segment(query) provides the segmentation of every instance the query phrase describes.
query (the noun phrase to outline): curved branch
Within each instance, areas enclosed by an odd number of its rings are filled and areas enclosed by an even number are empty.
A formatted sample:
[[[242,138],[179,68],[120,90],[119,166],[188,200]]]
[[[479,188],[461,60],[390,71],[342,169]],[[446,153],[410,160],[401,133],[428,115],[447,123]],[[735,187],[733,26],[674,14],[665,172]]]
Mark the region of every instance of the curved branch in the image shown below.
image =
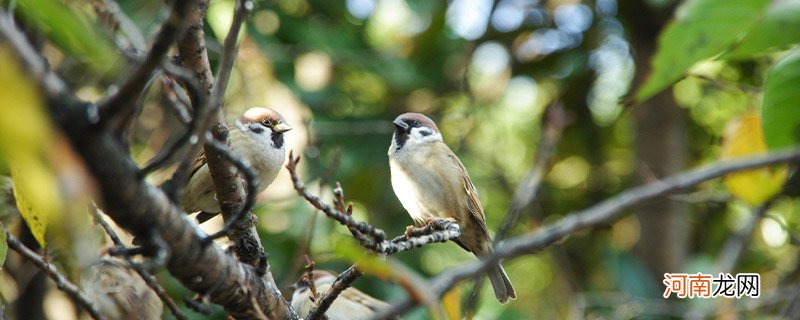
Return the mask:
[[[328,290],[323,294],[321,298],[310,311],[308,315],[305,319],[308,320],[317,320],[325,318],[325,312],[329,309],[331,305],[338,297],[341,292],[350,287],[353,282],[360,277],[363,273],[354,265],[339,274],[334,282]],[[311,283],[313,283],[313,279],[310,279]]]
[[[27,41],[7,14],[0,8],[0,37],[8,42],[40,85],[46,98],[52,120],[62,129],[96,181],[99,192],[98,202],[108,216],[135,236],[147,239],[153,233],[163,240],[169,251],[166,267],[182,284],[193,291],[207,294],[212,302],[220,305],[234,318],[257,319],[264,315],[272,319],[297,319],[296,315],[281,294],[268,272],[263,278],[250,266],[239,262],[215,245],[201,246],[203,234],[183,211],[175,206],[160,189],[147,183],[139,176],[137,167],[125,149],[117,143],[112,132],[97,125],[96,106],[78,100],[61,79],[49,70],[45,63]]]
[[[165,290],[149,272],[145,270],[141,264],[137,263],[128,255],[123,255],[123,259],[127,262],[129,267],[136,271],[143,280],[157,295],[167,306],[168,308],[177,319],[182,320],[188,319],[177,306],[172,298],[167,293]],[[100,224],[114,244],[114,245],[119,247],[124,246],[124,244],[115,231],[102,216],[99,210],[95,210],[94,215],[98,224]]]
[[[740,160],[724,161],[676,175],[638,187],[632,188],[589,208],[569,214],[556,222],[543,228],[536,232],[510,239],[496,248],[493,254],[480,261],[468,264],[442,273],[429,281],[429,288],[436,297],[440,297],[458,282],[484,273],[501,260],[538,252],[579,231],[608,223],[624,215],[626,210],[651,200],[688,189],[706,181],[724,176],[729,173],[778,164],[800,162],[800,148]],[[378,315],[374,319],[382,319],[388,316],[402,314],[414,307],[418,302],[408,297]]]
[[[81,291],[79,287],[72,283],[62,274],[58,270],[55,266],[48,262],[40,255],[26,247],[10,234],[1,228],[0,231],[5,233],[6,241],[9,247],[33,263],[50,277],[55,283],[58,289],[62,291],[77,301],[78,304],[82,307],[95,319],[106,319],[94,306],[89,298]]]
[[[297,164],[300,160],[300,156],[296,157],[290,152],[289,159],[286,166],[290,173],[295,190],[313,206],[341,224],[347,227],[353,236],[363,247],[380,254],[392,254],[405,251],[431,243],[448,241],[458,237],[461,233],[458,224],[453,221],[445,219],[439,219],[431,220],[426,226],[418,228],[409,228],[406,233],[391,240],[387,240],[386,233],[382,230],[362,221],[355,220],[351,214],[352,207],[348,207],[347,212],[342,212],[343,205],[340,187],[335,192],[338,209],[324,202],[317,196],[309,192],[297,173]]]
[[[102,121],[107,121],[120,112],[126,112],[135,102],[140,94],[145,88],[151,77],[153,72],[161,63],[171,46],[177,40],[184,29],[187,21],[186,17],[191,9],[195,6],[196,0],[175,0],[172,5],[172,9],[170,15],[162,25],[156,39],[143,62],[139,65],[120,87],[118,91],[105,99],[97,103]]]

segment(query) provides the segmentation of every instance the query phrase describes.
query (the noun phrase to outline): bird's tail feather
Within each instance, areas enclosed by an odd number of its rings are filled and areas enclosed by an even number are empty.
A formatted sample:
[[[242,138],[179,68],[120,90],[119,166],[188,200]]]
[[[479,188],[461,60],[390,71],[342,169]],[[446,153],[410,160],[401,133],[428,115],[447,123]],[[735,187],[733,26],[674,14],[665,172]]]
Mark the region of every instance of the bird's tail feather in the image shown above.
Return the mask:
[[[494,291],[496,297],[499,302],[503,303],[507,303],[509,299],[516,299],[516,294],[514,289],[503,267],[499,263],[488,271],[488,277],[490,281]]]

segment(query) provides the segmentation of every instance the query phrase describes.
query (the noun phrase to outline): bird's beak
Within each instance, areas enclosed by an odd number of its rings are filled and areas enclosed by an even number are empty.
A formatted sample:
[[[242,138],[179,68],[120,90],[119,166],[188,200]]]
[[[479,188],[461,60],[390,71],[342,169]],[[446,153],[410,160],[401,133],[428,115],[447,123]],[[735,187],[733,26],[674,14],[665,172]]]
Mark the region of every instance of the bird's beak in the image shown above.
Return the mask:
[[[398,131],[408,132],[409,130],[409,125],[403,121],[399,119],[397,119],[393,121],[393,123]]]
[[[284,122],[281,122],[273,126],[273,131],[277,133],[283,133],[292,129],[292,127],[288,125],[288,124]]]

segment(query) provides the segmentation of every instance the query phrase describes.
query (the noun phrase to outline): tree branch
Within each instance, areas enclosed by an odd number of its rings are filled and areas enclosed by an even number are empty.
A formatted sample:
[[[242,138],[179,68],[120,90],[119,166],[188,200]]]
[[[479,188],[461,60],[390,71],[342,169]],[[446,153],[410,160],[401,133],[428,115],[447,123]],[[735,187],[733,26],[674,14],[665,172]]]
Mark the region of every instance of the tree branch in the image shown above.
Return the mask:
[[[608,223],[622,216],[626,210],[651,200],[685,190],[704,182],[730,173],[754,168],[786,163],[800,162],[800,149],[776,152],[761,156],[731,161],[723,161],[641,186],[632,188],[589,208],[569,214],[556,222],[533,233],[510,239],[494,249],[494,253],[483,260],[458,267],[442,273],[429,281],[428,287],[436,297],[440,297],[458,282],[484,273],[501,260],[538,252],[579,231]],[[381,319],[388,316],[402,314],[415,306],[417,302],[408,297],[374,318]]]
[[[177,319],[182,320],[188,319],[179,309],[172,298],[167,294],[165,290],[150,273],[145,270],[141,264],[137,263],[128,255],[123,255],[123,258],[133,270],[135,270],[144,281],[157,295],[167,306],[168,308]],[[95,217],[97,222],[109,236],[115,246],[120,247],[124,246],[124,244],[115,231],[102,216],[102,213],[95,209]]]
[[[2,229],[1,231],[5,233],[6,241],[9,247],[18,253],[44,271],[55,283],[58,289],[70,296],[73,299],[90,314],[92,318],[97,319],[106,319],[94,306],[88,297],[81,291],[79,287],[72,283],[63,275],[59,271],[55,266],[48,262],[40,255],[26,247],[9,233]]]
[[[138,66],[114,94],[97,103],[102,121],[108,121],[117,114],[121,112],[130,113],[129,109],[133,106],[141,92],[143,92],[152,75],[154,70],[160,65],[173,43],[177,40],[184,29],[187,21],[186,17],[191,9],[195,6],[196,0],[174,0],[172,6],[170,16],[164,21],[158,34],[144,61]]]
[[[568,122],[563,106],[560,102],[556,102],[548,107],[545,113],[546,117],[533,164],[530,169],[526,172],[522,180],[515,191],[502,225],[497,231],[494,242],[498,243],[505,238],[510,230],[517,222],[525,209],[535,201],[541,182],[554,155],[556,147],[560,139],[562,133]]]
[[[308,316],[304,319],[309,320],[319,320],[324,319],[325,313],[336,299],[337,299],[341,292],[350,287],[354,281],[364,274],[353,265],[338,275],[337,278],[331,286],[315,304],[315,306],[310,310]],[[315,280],[310,279],[311,283]]]
[[[348,208],[346,213],[324,202],[317,196],[309,192],[297,173],[297,164],[300,160],[300,156],[296,157],[290,151],[289,160],[286,166],[289,171],[296,191],[313,206],[341,224],[346,226],[356,240],[364,247],[376,253],[389,254],[405,251],[431,243],[438,242],[444,242],[456,238],[460,235],[459,226],[454,221],[442,219],[432,220],[425,227],[408,229],[406,233],[391,240],[387,240],[386,232],[365,222],[355,220],[351,215],[352,206]],[[343,203],[339,203],[339,207],[343,207]]]
[[[278,289],[268,273],[263,280],[252,267],[238,262],[215,245],[201,246],[204,235],[186,215],[170,201],[160,189],[146,183],[138,174],[138,169],[126,150],[115,140],[112,132],[98,125],[97,106],[78,100],[61,80],[47,68],[46,64],[25,39],[8,15],[0,8],[0,36],[16,51],[31,74],[39,83],[46,98],[53,121],[59,125],[96,180],[100,194],[98,201],[106,214],[118,224],[136,236],[147,239],[151,232],[161,237],[170,251],[166,267],[182,284],[193,291],[208,294],[212,302],[222,305],[229,314],[236,318],[255,319],[264,314],[271,319],[298,319]]]

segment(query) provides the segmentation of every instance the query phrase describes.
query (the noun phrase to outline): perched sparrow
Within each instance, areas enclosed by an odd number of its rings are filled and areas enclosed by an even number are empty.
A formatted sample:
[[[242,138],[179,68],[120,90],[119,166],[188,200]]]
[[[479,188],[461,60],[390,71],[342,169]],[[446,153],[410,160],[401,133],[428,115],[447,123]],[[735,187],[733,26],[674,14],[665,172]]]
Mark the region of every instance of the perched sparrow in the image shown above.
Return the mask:
[[[105,258],[92,265],[82,279],[81,284],[89,299],[106,318],[111,319],[141,320],[152,319],[161,319],[163,305],[161,300],[136,272],[128,267],[125,263],[115,259]]]
[[[275,179],[285,160],[285,150],[283,133],[292,129],[274,109],[255,107],[248,110],[231,125],[229,125],[229,138],[232,151],[248,161],[257,174],[259,180],[260,192],[266,189]],[[198,217],[198,221],[203,222],[209,219],[221,211],[215,193],[213,181],[206,162],[205,152],[201,152],[195,162],[182,203],[183,209],[188,213],[203,211]]]
[[[324,315],[333,320],[353,320],[370,319],[375,315],[377,311],[388,308],[389,304],[374,298],[352,287],[343,290]],[[305,279],[302,279],[296,283],[291,302],[293,308],[301,318],[305,318],[316,304],[312,299],[311,291],[309,286]],[[315,270],[312,274],[314,285],[319,296],[325,294],[337,278],[335,274],[322,270]]]
[[[396,128],[388,153],[390,164],[392,185],[396,195],[413,220],[419,225],[427,223],[430,219],[439,218],[452,219],[460,225],[461,235],[454,241],[463,248],[479,257],[491,254],[494,248],[488,234],[484,212],[476,190],[463,164],[444,142],[436,125],[430,118],[418,113],[406,113],[397,117],[393,122]],[[499,263],[487,272],[497,299],[502,303],[516,298],[516,293],[502,266]]]

